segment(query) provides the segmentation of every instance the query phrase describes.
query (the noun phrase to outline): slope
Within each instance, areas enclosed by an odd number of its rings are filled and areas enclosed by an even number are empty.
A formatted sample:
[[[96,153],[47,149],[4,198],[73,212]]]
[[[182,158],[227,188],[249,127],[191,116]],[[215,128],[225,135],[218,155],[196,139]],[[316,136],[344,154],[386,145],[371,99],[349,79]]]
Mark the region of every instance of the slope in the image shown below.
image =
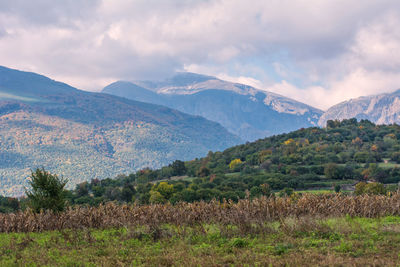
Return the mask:
[[[400,180],[400,125],[376,125],[369,121],[363,120],[359,122],[355,119],[341,121],[330,121],[327,128],[310,127],[232,147],[221,152],[209,153],[205,157],[184,162],[176,162],[157,170],[140,171],[124,177],[86,184],[87,192],[115,192],[115,194],[97,194],[93,197],[80,195],[78,190],[74,191],[71,203],[81,203],[96,204],[112,200],[127,201],[134,199],[142,203],[157,203],[186,201],[190,202],[201,200],[210,201],[214,198],[219,200],[230,199],[235,201],[246,196],[246,190],[253,197],[274,193],[290,195],[294,190],[312,190],[323,189],[327,192],[332,192],[334,187],[339,186],[339,190],[353,190],[352,185],[359,181],[374,181],[390,185],[385,189],[382,184],[371,183],[364,189],[371,194],[384,194],[386,189],[395,191]]]
[[[0,194],[17,195],[22,193],[31,169],[38,167],[44,167],[71,180],[71,186],[78,182],[94,178],[106,178],[146,167],[157,168],[176,159],[189,159],[203,155],[211,150],[220,150],[240,142],[239,138],[229,133],[220,125],[197,116],[188,115],[166,107],[134,101],[110,95],[82,91],[72,87],[37,74],[19,71],[1,67],[0,72],[0,182]]]

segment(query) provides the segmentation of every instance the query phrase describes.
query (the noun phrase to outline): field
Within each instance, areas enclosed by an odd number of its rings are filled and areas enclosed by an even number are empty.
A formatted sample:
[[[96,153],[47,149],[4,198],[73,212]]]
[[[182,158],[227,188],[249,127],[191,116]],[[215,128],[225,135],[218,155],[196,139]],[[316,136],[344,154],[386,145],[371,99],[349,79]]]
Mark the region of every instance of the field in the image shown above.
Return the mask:
[[[288,218],[282,220],[266,223],[262,229],[244,229],[237,225],[205,224],[186,226],[163,224],[154,230],[145,225],[133,227],[122,227],[99,230],[93,229],[50,231],[39,233],[0,233],[0,266],[19,266],[23,265],[36,266],[185,266],[263,266],[272,264],[274,266],[286,265],[291,266],[319,265],[338,266],[346,265],[357,266],[395,266],[399,264],[400,238],[400,216],[388,216],[380,218],[353,218],[348,217],[320,219],[314,217]]]
[[[400,193],[384,196],[375,196],[371,195],[353,196],[341,194],[304,194],[300,196],[243,199],[238,202],[217,202],[219,201],[170,204],[138,205],[119,205],[112,203],[95,207],[72,207],[64,212],[57,214],[46,212],[35,214],[28,210],[10,214],[0,214],[0,266],[216,266],[279,266],[283,265],[294,266],[314,265],[337,266],[395,266],[399,264],[400,240]]]

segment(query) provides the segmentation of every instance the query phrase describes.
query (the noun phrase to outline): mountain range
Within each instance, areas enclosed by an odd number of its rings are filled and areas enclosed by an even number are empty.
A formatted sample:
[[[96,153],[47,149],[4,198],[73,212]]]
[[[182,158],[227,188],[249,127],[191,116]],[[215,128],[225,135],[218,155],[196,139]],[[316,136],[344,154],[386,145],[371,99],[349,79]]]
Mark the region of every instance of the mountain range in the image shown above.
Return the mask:
[[[202,156],[211,150],[221,150],[241,142],[240,138],[230,133],[218,123],[207,120],[199,116],[192,116],[163,106],[140,102],[106,94],[82,91],[65,84],[37,74],[0,67],[0,195],[21,195],[24,191],[31,169],[41,167],[68,178],[71,186],[79,182],[93,178],[113,177],[121,173],[129,173],[145,167],[155,168],[160,167],[177,159],[187,160]]]
[[[214,77],[190,73],[179,73],[171,78],[161,82],[147,81],[141,81],[133,83],[125,81],[118,81],[105,87],[102,92],[135,100],[167,106],[189,114],[200,116],[219,123],[231,132],[246,141],[252,141],[272,135],[291,131],[303,127],[316,126],[323,111],[283,96],[274,93],[263,91],[247,85],[224,81]]]
[[[70,186],[88,179],[112,177],[122,173],[130,173],[146,167],[157,168],[168,164],[177,159],[189,160],[203,156],[209,151],[223,150],[237,144],[312,126],[325,126],[327,120],[353,118],[368,119],[378,124],[400,123],[400,91],[378,95],[362,97],[343,102],[330,108],[326,112],[275,93],[263,91],[247,85],[229,82],[210,76],[191,73],[179,73],[172,77],[163,81],[118,81],[107,86],[99,93],[83,91],[38,74],[0,67],[0,195],[23,195],[31,170],[37,167],[42,167],[67,178],[71,181]]]

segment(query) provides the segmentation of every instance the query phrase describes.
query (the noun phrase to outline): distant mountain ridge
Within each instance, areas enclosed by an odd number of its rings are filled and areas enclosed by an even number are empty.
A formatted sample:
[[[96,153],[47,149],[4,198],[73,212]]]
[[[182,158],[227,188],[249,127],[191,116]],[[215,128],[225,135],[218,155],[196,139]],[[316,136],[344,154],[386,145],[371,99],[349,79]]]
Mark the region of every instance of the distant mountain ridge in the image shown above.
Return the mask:
[[[171,78],[160,82],[148,81],[134,82],[118,81],[105,87],[102,92],[140,101],[164,105],[194,115],[199,115],[219,123],[231,132],[248,141],[254,140],[304,127],[316,126],[323,111],[283,96],[274,93],[263,91],[247,85],[224,81],[211,76],[207,76],[193,73],[179,73]]]
[[[318,124],[325,127],[327,120],[339,120],[351,118],[363,119],[367,119],[377,124],[391,124],[395,123],[400,124],[400,89],[394,92],[368,96],[364,96],[346,101],[333,106],[326,111],[321,117]]]
[[[88,179],[114,177],[121,173],[128,173],[146,167],[156,168],[168,164],[176,159],[188,160],[205,155],[210,150],[221,150],[241,142],[239,138],[230,133],[219,124],[200,117],[190,115],[162,106],[140,102],[106,94],[82,91],[65,84],[34,73],[19,71],[0,66],[0,195],[18,195],[22,193],[31,169],[38,167],[43,167],[71,180],[70,186]]]

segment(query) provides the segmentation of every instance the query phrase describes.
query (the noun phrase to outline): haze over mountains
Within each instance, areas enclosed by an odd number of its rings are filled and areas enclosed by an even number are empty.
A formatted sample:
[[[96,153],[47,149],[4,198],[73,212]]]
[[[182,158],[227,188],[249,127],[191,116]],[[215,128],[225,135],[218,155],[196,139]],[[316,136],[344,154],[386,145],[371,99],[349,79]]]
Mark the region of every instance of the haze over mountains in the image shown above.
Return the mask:
[[[166,107],[140,102],[105,94],[86,92],[37,74],[0,67],[0,195],[20,195],[32,168],[41,167],[71,179],[70,185],[93,178],[113,177],[120,173],[129,173],[145,167],[157,168],[167,164],[176,159],[188,160],[204,155],[210,150],[221,150],[241,142],[239,138],[230,133],[220,125],[198,116],[191,116]]]
[[[145,102],[164,105],[189,114],[199,115],[219,123],[231,132],[247,141],[251,141],[268,136],[294,130],[303,127],[317,126],[318,121],[323,112],[320,110],[283,96],[269,92],[262,91],[247,85],[228,82],[213,77],[191,73],[179,73],[170,79],[160,82],[148,81],[132,83],[123,81],[113,83],[104,88],[102,92]]]

